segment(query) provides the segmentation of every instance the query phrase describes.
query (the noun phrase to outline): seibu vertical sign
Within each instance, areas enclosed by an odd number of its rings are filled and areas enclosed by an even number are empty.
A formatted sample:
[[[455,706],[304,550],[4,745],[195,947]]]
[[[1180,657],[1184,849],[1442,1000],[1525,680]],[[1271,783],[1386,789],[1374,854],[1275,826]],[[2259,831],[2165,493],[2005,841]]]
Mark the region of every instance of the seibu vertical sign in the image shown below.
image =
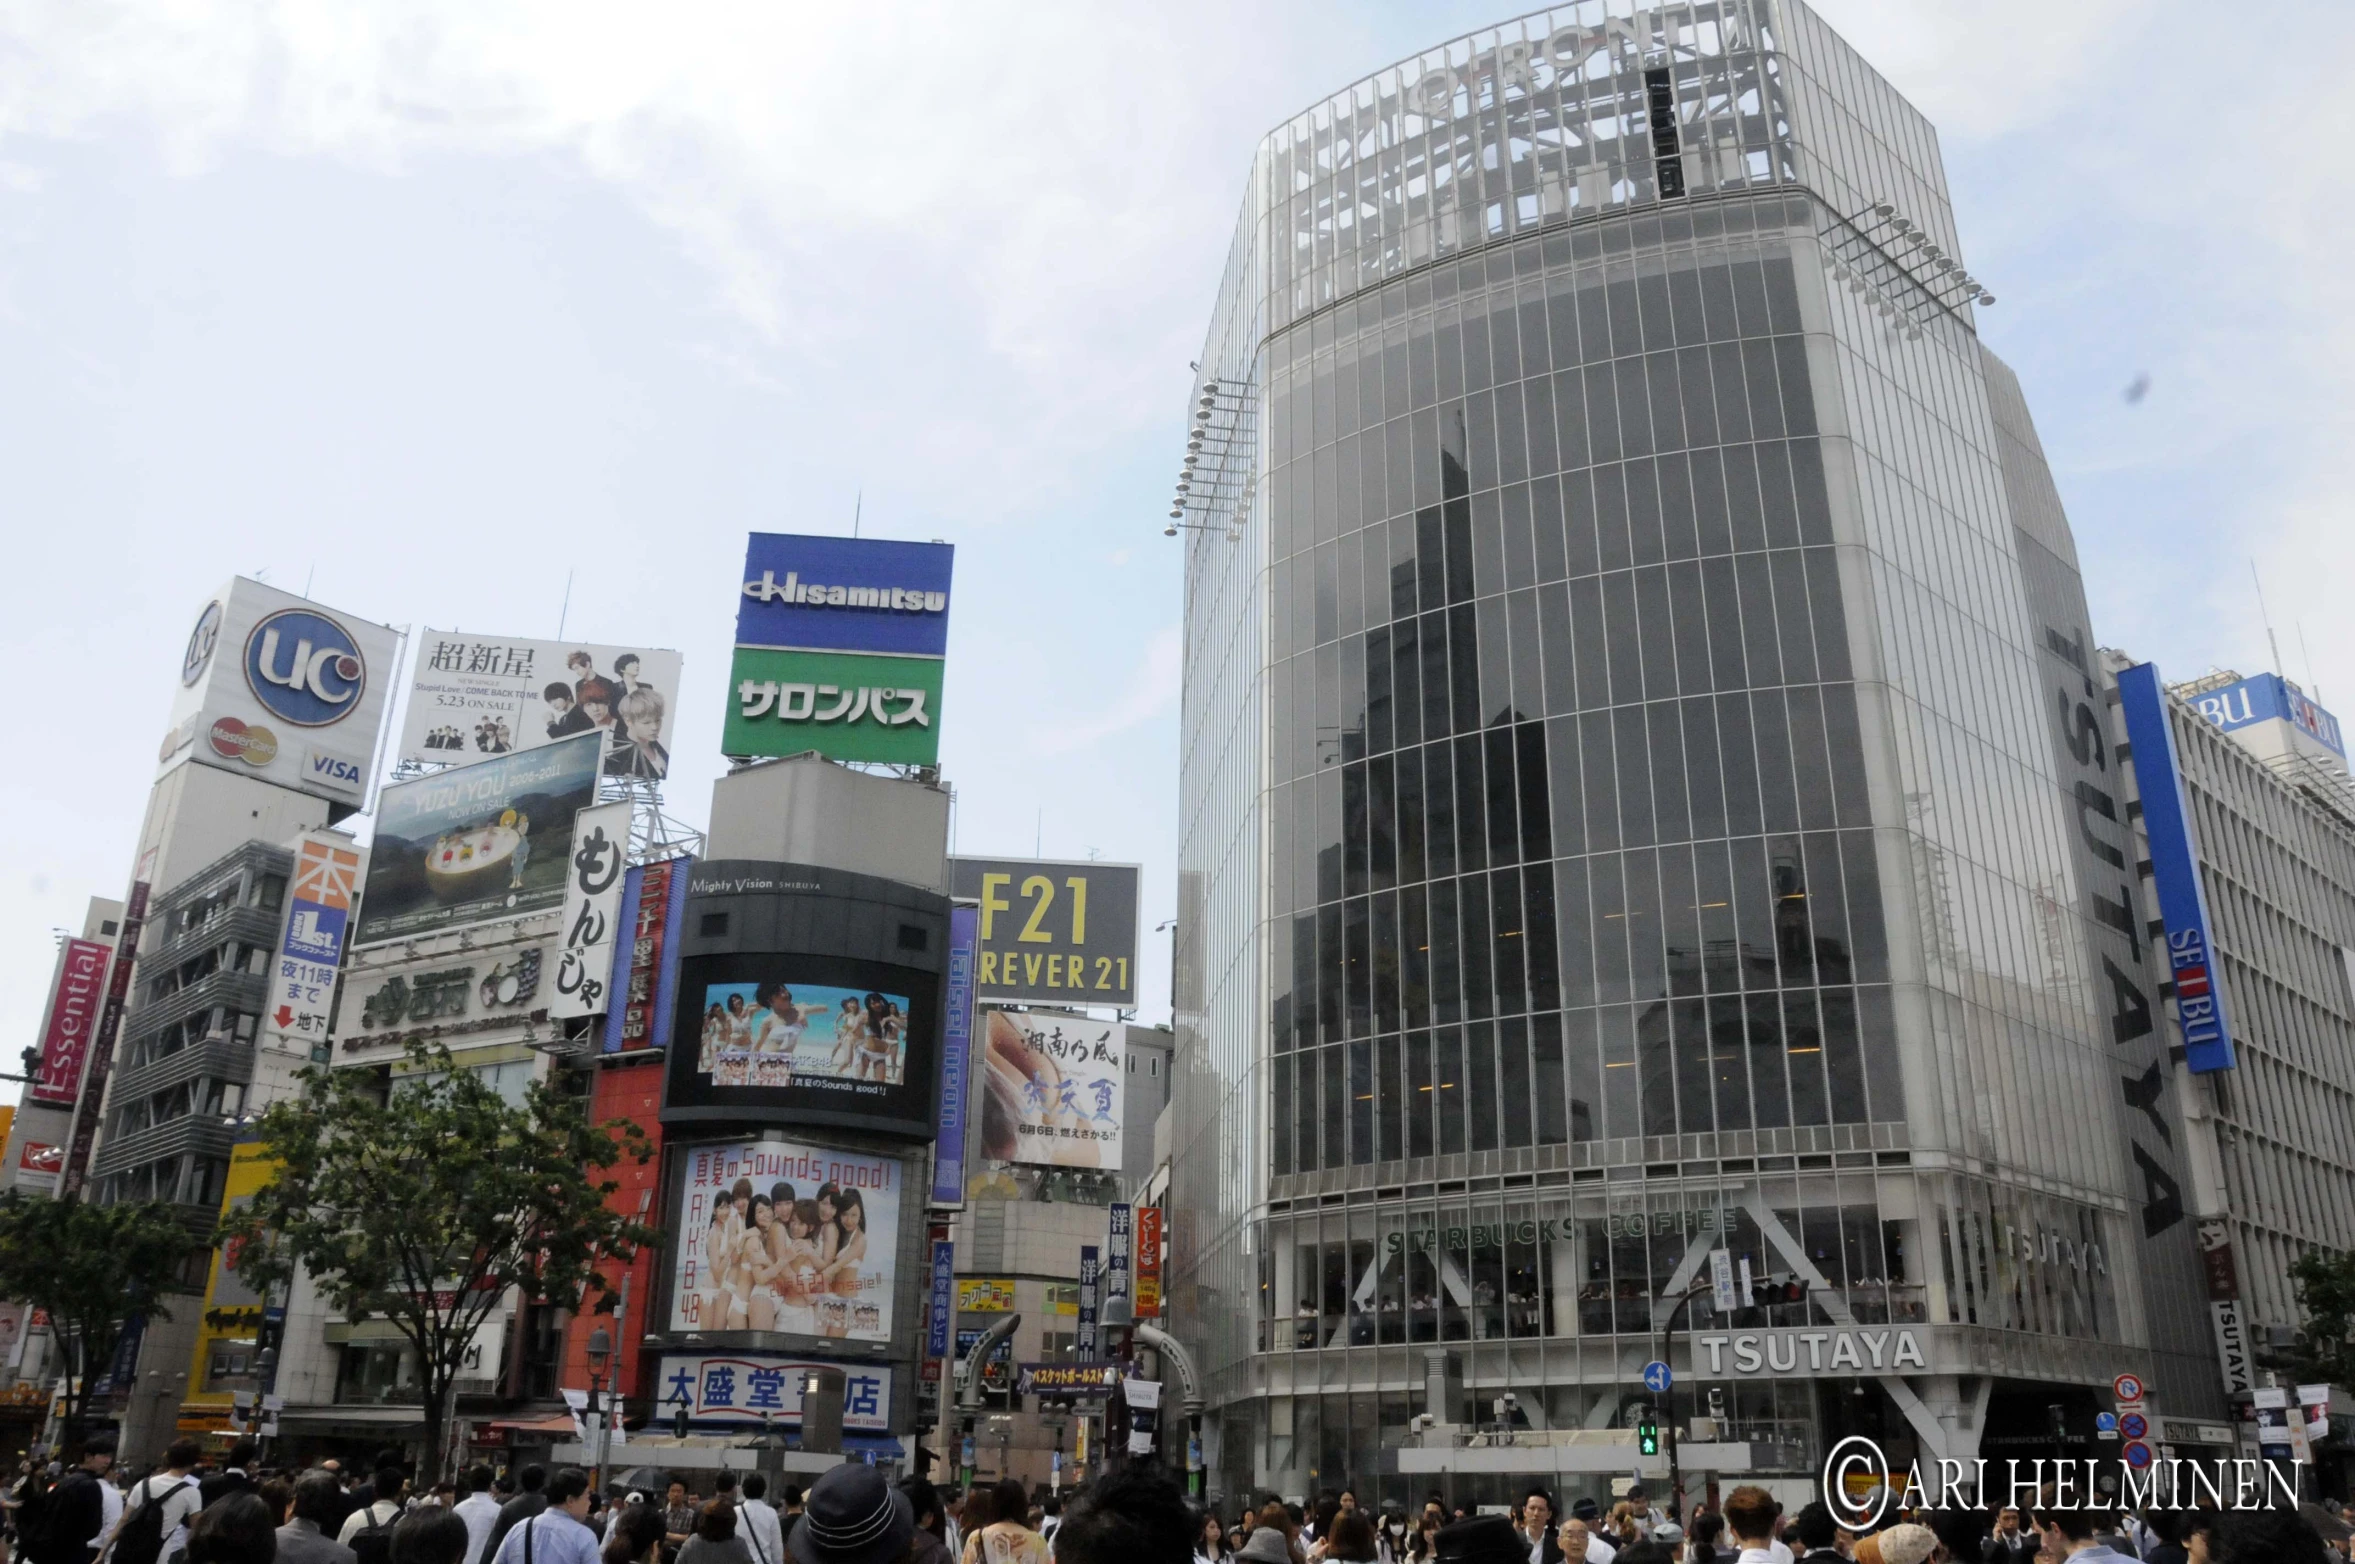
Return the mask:
[[[2167,695],[2154,664],[2142,663],[2122,669],[2116,677],[2121,709],[2129,735],[2156,891],[2167,944],[2166,959],[2175,993],[2187,1068],[2195,1074],[2234,1069],[2236,1061],[2207,904],[2199,873],[2198,853],[2167,711]]]
[[[28,1095],[37,1102],[70,1108],[77,1100],[92,1040],[103,1004],[109,947],[93,941],[67,939],[43,1037],[38,1075],[28,1086]]]

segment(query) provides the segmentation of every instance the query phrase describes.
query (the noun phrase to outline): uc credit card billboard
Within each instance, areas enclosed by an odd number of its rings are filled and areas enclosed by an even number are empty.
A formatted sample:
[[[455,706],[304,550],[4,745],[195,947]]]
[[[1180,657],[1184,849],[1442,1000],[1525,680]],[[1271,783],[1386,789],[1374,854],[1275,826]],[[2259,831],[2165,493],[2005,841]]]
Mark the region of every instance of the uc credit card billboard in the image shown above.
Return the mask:
[[[814,751],[836,760],[917,764],[936,763],[954,550],[948,544],[759,533],[750,536],[738,600],[737,630],[722,748],[731,757],[779,756]]]

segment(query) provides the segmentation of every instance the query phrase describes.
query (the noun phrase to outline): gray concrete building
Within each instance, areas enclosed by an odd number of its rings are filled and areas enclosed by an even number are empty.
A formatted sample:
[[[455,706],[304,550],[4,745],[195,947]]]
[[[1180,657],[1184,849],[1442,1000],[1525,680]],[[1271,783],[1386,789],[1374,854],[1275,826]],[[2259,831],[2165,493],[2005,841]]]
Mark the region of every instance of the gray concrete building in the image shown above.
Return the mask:
[[[1933,127],[1797,0],[1614,4],[1505,22],[1366,77],[1281,125],[1262,142],[1202,354],[1174,512],[1186,585],[1175,1094],[1169,1118],[1171,1306],[1210,1381],[1209,1487],[1409,1497],[1446,1481],[1459,1499],[1496,1503],[1530,1473],[1603,1497],[1631,1447],[1604,1439],[1653,1402],[1716,1448],[1685,1463],[1766,1474],[1798,1498],[1833,1440],[1871,1433],[1897,1457],[2085,1453],[2116,1373],[2144,1374],[2185,1422],[2223,1415],[2206,1341],[2180,1145],[2136,1127],[2180,1112],[2156,1029],[2119,1040],[2101,945],[2125,823],[2080,802],[2076,702],[2099,687],[2068,530],[2014,379],[1981,343]],[[1457,1459],[1458,1432],[1510,1389],[1530,1430],[1512,1464]],[[1681,1302],[1669,1397],[1640,1382]],[[1715,1251],[1751,1285],[1720,1312],[1709,1288]]]

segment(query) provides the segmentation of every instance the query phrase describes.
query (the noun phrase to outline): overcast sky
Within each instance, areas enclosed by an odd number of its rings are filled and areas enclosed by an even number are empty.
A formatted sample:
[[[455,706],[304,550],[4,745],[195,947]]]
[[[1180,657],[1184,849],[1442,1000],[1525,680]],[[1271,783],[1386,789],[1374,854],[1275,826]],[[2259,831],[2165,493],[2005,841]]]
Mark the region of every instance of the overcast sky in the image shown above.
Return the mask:
[[[57,929],[123,886],[189,622],[215,584],[243,572],[387,623],[553,636],[570,576],[570,635],[679,648],[687,658],[671,806],[694,823],[706,815],[745,531],[846,531],[861,500],[867,531],[960,546],[943,738],[965,851],[1100,856],[1146,864],[1146,928],[1173,910],[1179,595],[1176,544],[1160,536],[1197,353],[1255,142],[1285,115],[1403,56],[1513,14],[1499,5],[1322,3],[812,5],[411,0],[333,5],[0,0],[0,527],[14,579],[0,650],[17,696],[15,763],[0,771],[0,1059],[33,1038]],[[2355,635],[2343,602],[2351,556],[2350,212],[2352,6],[2282,0],[2253,23],[2211,3],[1824,0],[1823,13],[1941,127],[1967,265],[2002,299],[1980,325],[2021,374],[2086,559],[2099,637],[2183,675],[2269,663],[2251,576],[2257,564],[2289,673],[2355,714]],[[1144,962],[1147,991],[1166,992],[1166,945]]]

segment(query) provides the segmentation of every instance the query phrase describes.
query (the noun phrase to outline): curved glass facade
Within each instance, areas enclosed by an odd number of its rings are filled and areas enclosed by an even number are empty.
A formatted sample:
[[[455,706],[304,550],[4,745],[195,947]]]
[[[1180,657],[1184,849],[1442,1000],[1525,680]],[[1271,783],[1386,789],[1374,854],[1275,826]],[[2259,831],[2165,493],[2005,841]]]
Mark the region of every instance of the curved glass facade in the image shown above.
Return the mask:
[[[1952,237],[1929,127],[1799,7],[1732,3],[1607,15],[1595,4],[1513,23],[1381,74],[1274,134],[1263,147],[1210,336],[1189,488],[1171,1307],[1213,1378],[1212,1488],[1302,1492],[1343,1475],[1390,1499],[1429,1489],[1406,1425],[1424,1409],[1451,1421],[1510,1387],[1537,1429],[1622,1427],[1667,1312],[1722,1248],[1761,1288],[1730,1316],[1691,1304],[1677,1372],[1719,1398],[1758,1470],[1801,1472],[1843,1431],[1936,1456],[1970,1448],[1996,1380],[2075,1380],[2144,1362],[2117,1128],[2106,1118],[2066,1141],[2042,1132],[2041,1103],[2094,1100],[2107,1083],[2077,883],[1984,361],[1967,320],[1844,216],[1863,180],[1921,203],[1914,231]],[[1458,1497],[1504,1498],[1502,1477],[1455,1480]]]

